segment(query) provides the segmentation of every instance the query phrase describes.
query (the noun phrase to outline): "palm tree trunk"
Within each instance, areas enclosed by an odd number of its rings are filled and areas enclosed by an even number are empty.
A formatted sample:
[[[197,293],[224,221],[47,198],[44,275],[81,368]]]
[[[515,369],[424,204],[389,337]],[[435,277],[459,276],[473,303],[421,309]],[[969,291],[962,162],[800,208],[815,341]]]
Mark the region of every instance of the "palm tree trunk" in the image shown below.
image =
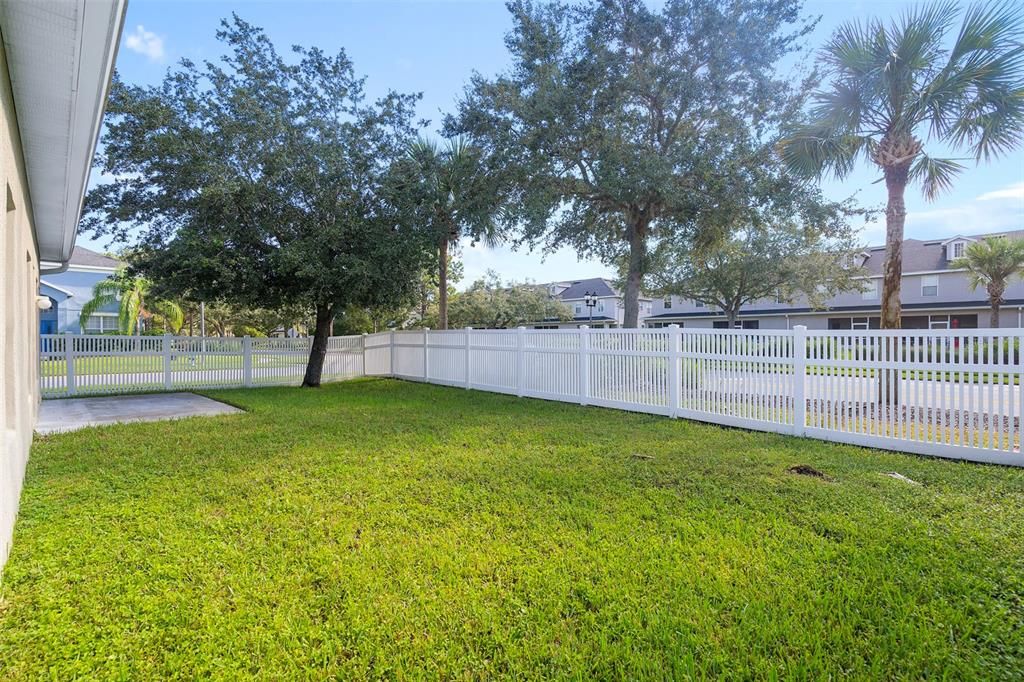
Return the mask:
[[[316,313],[315,331],[302,387],[319,387],[321,382],[323,366],[334,320],[334,308],[330,305],[317,305]]]
[[[448,262],[449,238],[446,233],[442,238],[439,244],[439,262],[438,260],[439,282],[438,301],[439,317],[438,328],[441,330],[448,330]]]
[[[888,196],[886,215],[886,257],[883,273],[883,284],[880,325],[882,329],[901,329],[901,304],[902,250],[906,213],[904,197],[909,174],[909,163],[902,163],[895,166],[885,166],[884,175]],[[880,404],[892,403],[899,406],[898,392],[900,377],[898,370],[891,370],[887,372],[879,372],[878,398]]]
[[[630,216],[630,223],[628,227],[629,252],[628,269],[625,286],[624,299],[624,328],[637,328],[639,324],[639,298],[646,257],[646,233],[649,220],[645,213],[639,211]]]
[[[990,327],[997,330],[1000,326],[1000,304],[998,301],[992,302],[990,317]]]

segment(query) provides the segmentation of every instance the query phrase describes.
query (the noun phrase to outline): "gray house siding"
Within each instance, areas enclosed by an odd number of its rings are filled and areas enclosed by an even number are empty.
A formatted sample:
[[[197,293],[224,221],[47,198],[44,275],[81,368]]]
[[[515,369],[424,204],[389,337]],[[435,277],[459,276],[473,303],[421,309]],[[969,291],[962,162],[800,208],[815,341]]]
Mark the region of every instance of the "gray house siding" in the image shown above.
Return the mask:
[[[988,328],[990,307],[984,287],[972,292],[966,271],[951,268],[952,244],[959,241],[965,244],[980,239],[980,235],[941,241],[904,240],[904,274],[901,287],[904,327],[924,327],[943,328],[944,324],[960,327]],[[819,330],[829,329],[831,325],[846,324],[876,326],[880,312],[881,272],[884,261],[884,247],[874,247],[864,251],[865,292],[847,292],[833,297],[822,310],[812,310],[806,298],[790,302],[763,299],[740,310],[739,322],[762,329],[786,329],[798,324]],[[720,311],[699,306],[692,300],[673,297],[667,308],[661,299],[655,299],[654,313],[643,320],[646,326],[662,326],[673,323],[692,328],[708,328],[725,323],[725,315]],[[1004,328],[1024,327],[1024,280],[1013,279],[1005,292],[1000,324]],[[1015,231],[1004,235],[1014,239],[1024,238],[1024,231]]]

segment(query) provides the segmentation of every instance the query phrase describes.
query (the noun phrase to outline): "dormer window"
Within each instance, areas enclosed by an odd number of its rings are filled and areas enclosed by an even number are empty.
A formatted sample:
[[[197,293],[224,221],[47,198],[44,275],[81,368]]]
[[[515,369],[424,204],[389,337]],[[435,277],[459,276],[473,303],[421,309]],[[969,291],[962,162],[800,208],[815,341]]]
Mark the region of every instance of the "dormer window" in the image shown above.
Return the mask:
[[[946,258],[947,262],[951,262],[958,258],[964,257],[966,246],[975,240],[968,237],[956,236],[942,243],[946,251]]]

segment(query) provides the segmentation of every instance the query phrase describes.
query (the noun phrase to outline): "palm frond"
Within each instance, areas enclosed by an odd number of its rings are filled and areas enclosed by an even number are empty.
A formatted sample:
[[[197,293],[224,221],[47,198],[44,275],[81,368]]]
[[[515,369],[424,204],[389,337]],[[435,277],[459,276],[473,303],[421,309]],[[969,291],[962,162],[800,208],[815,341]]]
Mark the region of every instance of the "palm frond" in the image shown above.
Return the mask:
[[[933,200],[943,193],[951,190],[956,176],[966,167],[954,159],[935,158],[921,153],[909,170],[909,180],[913,182],[921,182],[923,194],[929,200]]]
[[[160,300],[150,304],[150,310],[155,316],[159,318],[170,331],[175,334],[179,333],[184,321],[184,314],[180,306],[171,301],[164,300]]]
[[[790,170],[802,177],[813,178],[829,173],[838,178],[846,177],[853,169],[859,156],[865,153],[871,143],[868,137],[854,134],[836,135],[827,124],[813,124],[796,129],[778,144],[779,154]]]
[[[88,319],[102,308],[110,305],[116,302],[121,290],[119,282],[114,279],[104,279],[94,285],[92,292],[92,298],[84,304],[80,312],[79,323],[82,330],[86,329]]]

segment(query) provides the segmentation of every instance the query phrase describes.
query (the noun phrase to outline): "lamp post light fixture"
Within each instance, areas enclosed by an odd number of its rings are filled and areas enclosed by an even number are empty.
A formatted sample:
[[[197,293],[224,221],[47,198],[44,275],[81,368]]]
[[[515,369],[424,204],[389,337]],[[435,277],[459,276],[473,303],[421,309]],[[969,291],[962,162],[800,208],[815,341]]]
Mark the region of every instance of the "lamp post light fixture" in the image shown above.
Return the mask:
[[[584,298],[585,304],[589,310],[589,320],[592,324],[593,318],[593,310],[597,303],[597,297],[596,293],[586,292]]]

